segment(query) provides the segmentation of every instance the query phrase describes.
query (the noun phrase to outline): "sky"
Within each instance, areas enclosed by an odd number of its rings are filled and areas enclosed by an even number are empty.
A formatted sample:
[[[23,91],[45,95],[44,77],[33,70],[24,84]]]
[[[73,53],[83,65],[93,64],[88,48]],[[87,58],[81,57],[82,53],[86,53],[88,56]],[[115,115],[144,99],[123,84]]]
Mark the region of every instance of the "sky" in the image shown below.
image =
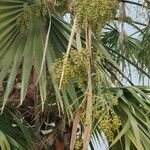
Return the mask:
[[[126,11],[127,15],[134,19],[136,21],[143,23],[147,23],[148,21],[147,13],[145,9],[141,7],[137,7],[137,6],[129,4],[129,5],[126,6]],[[149,85],[149,79],[146,77],[143,78],[143,80],[139,81],[139,74],[136,69],[137,68],[135,68],[131,66],[132,76],[132,82],[136,85]],[[125,27],[125,32],[129,35],[131,35],[137,31],[131,26],[126,24]],[[131,1],[137,2],[143,4],[144,0],[133,0]],[[140,39],[140,35],[139,34],[135,34],[134,36],[133,34],[133,37],[138,38]],[[143,27],[144,26],[140,26],[138,27],[142,29]]]

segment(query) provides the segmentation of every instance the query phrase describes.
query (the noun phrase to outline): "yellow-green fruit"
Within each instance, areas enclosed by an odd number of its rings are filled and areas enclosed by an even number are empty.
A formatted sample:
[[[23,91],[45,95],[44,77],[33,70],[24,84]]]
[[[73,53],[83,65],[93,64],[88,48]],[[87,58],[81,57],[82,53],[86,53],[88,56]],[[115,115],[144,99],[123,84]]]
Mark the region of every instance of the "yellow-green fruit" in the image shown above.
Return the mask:
[[[27,33],[29,27],[29,23],[38,18],[39,19],[43,19],[43,23],[44,21],[45,20],[48,13],[47,9],[47,5],[45,0],[34,0],[34,4],[32,5],[31,5],[27,3],[26,2],[23,6],[23,10],[22,14],[16,21],[16,25],[20,28],[20,32],[24,34],[25,33]]]
[[[100,111],[96,110],[93,112],[93,116],[95,119],[99,119],[100,117]]]
[[[75,150],[82,150],[82,148],[83,142],[81,138],[78,138],[75,144]]]
[[[99,32],[106,23],[106,22],[110,20],[115,16],[116,10],[116,5],[117,7],[115,0],[74,0],[73,5],[74,11],[76,12],[79,24],[80,24],[84,27],[82,28],[86,28],[87,24],[90,23],[92,27],[95,32]]]
[[[100,127],[105,134],[107,138],[109,141],[113,141],[114,137],[114,136],[121,125],[121,121],[119,117],[114,111],[110,111],[101,121],[100,123]]]
[[[111,119],[112,121],[112,119],[110,115],[106,115],[102,120],[100,123],[100,127],[105,134],[108,140],[111,141],[114,139],[114,134],[112,130],[113,126],[112,125]]]
[[[118,99],[116,97],[112,97],[111,102],[112,100],[112,105],[117,106],[118,104]]]
[[[119,116],[114,112],[111,112],[112,116],[113,129],[114,131],[118,130],[121,125],[121,121]]]
[[[87,77],[88,59],[88,51],[85,49],[83,49],[79,51],[75,50],[71,50],[70,52],[70,55],[66,64],[65,65],[64,75],[62,85],[64,89],[70,82],[76,83],[81,87],[83,86],[84,82],[87,82]],[[64,54],[62,59],[59,59],[54,62],[51,69],[56,74],[57,82],[59,82],[62,74],[62,71],[64,63],[63,63],[66,56],[66,54]]]

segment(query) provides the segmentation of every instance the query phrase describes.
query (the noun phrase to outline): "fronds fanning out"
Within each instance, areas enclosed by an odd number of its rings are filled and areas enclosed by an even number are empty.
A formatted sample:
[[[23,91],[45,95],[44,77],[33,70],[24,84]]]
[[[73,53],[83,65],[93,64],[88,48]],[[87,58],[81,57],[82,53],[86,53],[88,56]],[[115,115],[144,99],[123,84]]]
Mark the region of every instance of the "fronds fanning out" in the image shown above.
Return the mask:
[[[149,25],[135,21],[128,16],[122,16],[124,19],[119,18],[117,7],[119,3],[138,5],[132,1],[98,0],[76,0],[72,1],[48,0],[0,0],[0,106],[1,110],[0,121],[0,149],[4,150],[7,149],[56,149],[60,148],[65,149],[81,149],[86,150],[89,148],[94,149],[102,143],[104,139],[109,149],[115,150],[126,149],[149,150],[150,140],[150,87],[142,86],[135,86],[132,80],[132,65],[142,74],[150,78],[149,72],[149,51],[150,47],[149,36]],[[125,23],[133,27],[142,38],[137,38],[124,32],[120,33],[118,25],[120,22]],[[143,4],[139,3],[138,7],[144,6],[144,9],[149,10],[147,3]],[[66,22],[62,19],[66,13],[70,20]],[[146,26],[143,30],[136,24]],[[120,37],[122,34],[124,39],[120,43]]]

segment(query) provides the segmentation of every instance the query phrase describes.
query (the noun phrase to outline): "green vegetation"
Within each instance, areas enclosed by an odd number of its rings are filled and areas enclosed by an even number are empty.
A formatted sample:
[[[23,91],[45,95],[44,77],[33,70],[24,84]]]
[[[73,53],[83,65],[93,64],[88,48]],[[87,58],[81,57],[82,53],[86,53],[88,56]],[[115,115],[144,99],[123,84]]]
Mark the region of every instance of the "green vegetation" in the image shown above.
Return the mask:
[[[103,139],[107,142],[110,150],[149,150],[150,140],[150,87],[148,83],[150,76],[149,72],[150,64],[149,60],[150,38],[150,22],[149,17],[150,3],[146,0],[142,3],[137,3],[133,1],[117,0],[14,0],[0,0],[0,109],[1,113],[0,118],[0,149],[5,150],[46,150],[50,149],[55,150],[86,150],[89,148],[92,150],[99,149]],[[129,4],[144,9],[139,14],[138,19],[129,17],[126,12],[126,8]],[[135,86],[132,80],[135,75],[131,70],[137,70],[140,82],[144,79],[148,79],[147,83],[139,84]],[[125,31],[125,24],[131,26],[135,32],[133,35],[128,35]],[[145,13],[146,20],[142,22],[139,21],[142,13]],[[64,19],[64,15],[70,17],[70,20]],[[136,34],[141,36],[133,36]]]

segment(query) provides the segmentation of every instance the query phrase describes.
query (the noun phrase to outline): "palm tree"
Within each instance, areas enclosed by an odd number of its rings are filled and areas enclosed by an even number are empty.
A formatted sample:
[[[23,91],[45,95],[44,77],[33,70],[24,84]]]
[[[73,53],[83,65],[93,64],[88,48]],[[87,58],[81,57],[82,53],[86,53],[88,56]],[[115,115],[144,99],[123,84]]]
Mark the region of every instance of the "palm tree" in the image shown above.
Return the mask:
[[[140,7],[149,12],[149,1],[145,1],[143,4],[130,1],[119,0],[116,2],[109,0],[105,1],[91,1],[85,0],[81,1],[57,0],[0,0],[0,87],[1,97],[0,104],[1,108],[0,125],[0,146],[2,150],[13,149],[54,149],[58,150],[71,149],[80,149],[87,150],[89,148],[93,149],[104,140],[108,141],[109,148],[113,150],[128,149],[148,150],[150,143],[150,118],[149,114],[150,110],[150,100],[149,96],[150,90],[149,86],[135,86],[132,82],[132,75],[131,66],[135,67],[141,76],[145,76],[150,79],[149,70],[149,40],[149,20],[147,23],[139,22],[133,18],[127,16],[125,7],[128,3]],[[137,38],[127,35],[124,31],[124,24],[128,24],[136,30],[135,32],[140,34],[142,38]],[[63,17],[67,13],[71,20],[66,23]],[[116,16],[116,10],[118,10],[118,14]],[[125,70],[129,73],[129,78],[128,76]],[[106,9],[100,9],[101,7]]]

